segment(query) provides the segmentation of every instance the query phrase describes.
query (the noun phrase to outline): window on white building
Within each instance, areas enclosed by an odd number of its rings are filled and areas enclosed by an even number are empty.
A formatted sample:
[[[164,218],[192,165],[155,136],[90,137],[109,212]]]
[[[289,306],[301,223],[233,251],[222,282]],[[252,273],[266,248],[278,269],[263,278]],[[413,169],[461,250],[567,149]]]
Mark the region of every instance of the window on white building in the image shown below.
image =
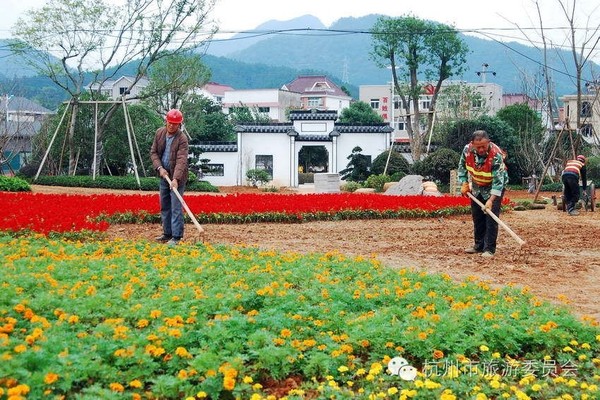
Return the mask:
[[[379,99],[375,98],[370,100],[370,105],[372,109],[377,110],[379,109],[380,105]]]
[[[401,130],[401,131],[406,130],[406,126],[405,117],[400,117],[397,119],[396,128],[396,129]]]
[[[580,116],[583,117],[591,117],[592,115],[592,105],[591,103],[587,101],[583,101],[581,104],[581,111]]]
[[[590,124],[586,124],[582,126],[581,131],[581,135],[585,137],[592,137],[593,133],[593,126]]]
[[[322,106],[322,98],[320,97],[309,97],[307,103],[309,107],[318,107]]]
[[[258,107],[258,112],[263,113],[264,113],[268,114],[270,111],[270,107]]]
[[[256,155],[255,158],[255,169],[257,169],[264,170],[268,172],[270,177],[273,178],[273,155]]]

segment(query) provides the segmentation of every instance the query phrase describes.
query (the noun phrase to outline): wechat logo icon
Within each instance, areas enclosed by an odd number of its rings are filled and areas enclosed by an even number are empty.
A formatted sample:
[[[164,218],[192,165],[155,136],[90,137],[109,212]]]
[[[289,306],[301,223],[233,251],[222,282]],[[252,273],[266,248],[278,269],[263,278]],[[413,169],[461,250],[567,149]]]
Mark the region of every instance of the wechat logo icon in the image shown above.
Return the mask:
[[[388,371],[391,375],[395,375],[399,376],[403,380],[408,381],[412,381],[416,378],[417,374],[417,370],[412,366],[410,366],[407,360],[401,357],[393,357],[388,364]]]

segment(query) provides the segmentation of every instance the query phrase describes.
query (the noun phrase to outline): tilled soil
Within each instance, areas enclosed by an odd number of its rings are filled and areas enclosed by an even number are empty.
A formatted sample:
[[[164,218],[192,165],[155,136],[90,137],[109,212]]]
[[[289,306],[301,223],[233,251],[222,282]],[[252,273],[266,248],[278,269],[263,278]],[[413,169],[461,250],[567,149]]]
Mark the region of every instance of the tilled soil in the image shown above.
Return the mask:
[[[375,220],[313,222],[300,224],[260,223],[240,225],[204,225],[205,233],[203,240],[212,244],[247,245],[284,252],[317,253],[336,251],[350,255],[376,256],[391,268],[412,267],[429,272],[445,273],[458,281],[474,276],[496,285],[513,285],[529,288],[531,292],[546,300],[567,305],[577,314],[591,316],[600,321],[600,209],[593,212],[582,211],[580,215],[572,217],[548,203],[545,209],[501,213],[501,218],[526,244],[522,247],[506,232],[500,229],[497,252],[494,258],[490,259],[464,253],[464,249],[472,244],[472,224],[470,215],[429,219]],[[162,231],[158,224],[141,225],[113,225],[108,231],[109,238],[138,239],[151,240]],[[533,199],[533,195],[524,192],[510,191],[506,196],[513,200]],[[198,237],[195,227],[190,223],[186,228],[186,240],[191,242]],[[34,191],[52,191],[57,189],[34,187]],[[222,192],[235,191],[241,188],[222,188]],[[541,198],[555,194],[542,193]]]

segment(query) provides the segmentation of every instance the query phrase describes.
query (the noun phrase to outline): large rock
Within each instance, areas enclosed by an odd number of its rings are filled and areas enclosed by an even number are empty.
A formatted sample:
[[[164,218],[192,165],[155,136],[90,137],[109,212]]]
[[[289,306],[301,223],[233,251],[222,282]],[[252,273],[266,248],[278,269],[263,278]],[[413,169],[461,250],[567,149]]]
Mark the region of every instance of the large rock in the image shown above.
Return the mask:
[[[423,178],[421,175],[407,175],[401,179],[398,183],[392,186],[384,192],[384,194],[391,195],[418,195],[422,194],[423,188],[422,186]]]

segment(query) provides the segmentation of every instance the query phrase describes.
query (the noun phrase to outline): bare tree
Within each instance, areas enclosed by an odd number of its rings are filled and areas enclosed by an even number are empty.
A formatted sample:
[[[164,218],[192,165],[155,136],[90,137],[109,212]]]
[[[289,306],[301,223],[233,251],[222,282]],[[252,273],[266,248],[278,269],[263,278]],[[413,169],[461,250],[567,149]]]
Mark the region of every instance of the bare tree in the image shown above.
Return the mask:
[[[54,82],[70,94],[72,108],[69,135],[69,173],[74,173],[76,150],[72,141],[79,99],[86,89],[84,85],[88,78],[88,71],[92,71],[90,82],[101,88],[104,83],[118,74],[123,74],[124,67],[136,62],[135,76],[124,96],[147,74],[152,65],[162,59],[182,53],[191,48],[201,48],[216,33],[216,25],[208,18],[216,0],[126,0],[122,7],[109,6],[101,0],[50,0],[41,8],[32,10],[18,22],[14,29],[14,35],[18,40],[12,45],[40,74],[50,77]],[[103,157],[102,135],[119,104],[115,102],[99,119],[97,150],[99,162],[94,166],[98,171]]]

